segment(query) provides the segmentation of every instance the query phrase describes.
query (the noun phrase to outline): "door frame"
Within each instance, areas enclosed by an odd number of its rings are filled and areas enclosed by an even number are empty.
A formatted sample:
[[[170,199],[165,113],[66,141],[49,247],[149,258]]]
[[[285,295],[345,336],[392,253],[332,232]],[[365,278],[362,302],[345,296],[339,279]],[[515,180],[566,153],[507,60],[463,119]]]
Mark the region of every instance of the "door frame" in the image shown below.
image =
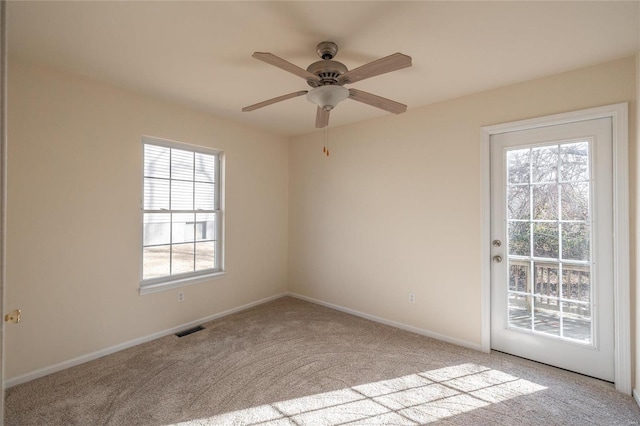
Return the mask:
[[[491,332],[490,328],[491,308],[491,271],[490,220],[491,216],[490,185],[490,152],[492,135],[601,118],[612,118],[613,168],[613,229],[614,315],[614,379],[616,389],[631,396],[630,292],[629,213],[628,126],[628,102],[605,106],[482,127],[481,132],[481,191],[482,197],[481,218],[481,347],[483,352],[489,352],[491,348]]]
[[[6,219],[7,203],[6,199],[7,193],[7,118],[8,64],[8,40],[7,17],[7,4],[6,0],[0,0],[0,246],[0,368],[0,425],[4,424],[4,373],[4,305],[6,258]]]

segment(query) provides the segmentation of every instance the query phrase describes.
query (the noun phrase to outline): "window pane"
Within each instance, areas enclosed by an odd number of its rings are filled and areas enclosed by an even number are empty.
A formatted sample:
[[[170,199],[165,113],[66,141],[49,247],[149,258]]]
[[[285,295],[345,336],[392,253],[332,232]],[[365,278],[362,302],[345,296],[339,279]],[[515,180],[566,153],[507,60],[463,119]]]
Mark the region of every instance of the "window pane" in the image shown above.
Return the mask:
[[[559,269],[558,264],[552,263],[548,263],[534,262],[534,294],[537,295],[544,296],[559,297],[559,286],[558,288],[559,280],[558,273]]]
[[[145,213],[143,220],[143,246],[170,244],[170,214],[166,213]]]
[[[172,245],[172,275],[183,273],[186,273],[194,271],[194,243],[189,243],[185,244],[176,244]]]
[[[589,165],[588,150],[589,146],[588,142],[580,142],[582,143],[568,144],[561,145],[560,152],[561,163],[560,172],[560,179],[563,181],[585,181],[589,180]]]
[[[524,256],[530,256],[530,222],[509,222],[508,227],[508,251],[509,255]]]
[[[176,149],[172,149],[171,156],[171,179],[188,180],[193,182],[194,174],[194,154],[195,153]]]
[[[153,210],[170,209],[169,199],[170,195],[169,187],[170,189],[169,180],[153,178],[144,178],[144,209],[149,210]]]
[[[529,185],[519,185],[515,186],[509,186],[507,190],[507,212],[508,219],[522,219],[527,220],[530,216],[530,205],[529,198],[530,200]]]
[[[529,270],[530,266],[530,261],[519,261],[509,260],[509,291],[528,292],[530,287],[529,282],[530,278],[530,274]]]
[[[194,241],[195,233],[195,214],[191,213],[185,213],[175,214],[172,215],[172,243],[174,244]]]
[[[591,301],[590,292],[590,275],[589,266],[571,265],[563,264],[562,298],[586,302]]]
[[[585,221],[589,220],[589,182],[582,182],[580,183],[567,183],[561,185],[561,204],[562,220],[581,220]]]
[[[193,210],[193,192],[194,188],[193,186],[193,182],[175,181],[171,181],[171,210]]]
[[[556,146],[548,147],[535,148],[531,150],[532,168],[532,182],[555,182],[557,179],[558,151],[557,145]]]
[[[530,171],[530,148],[510,151],[507,152],[508,183],[529,183]]]
[[[216,168],[215,170],[216,162],[216,155],[211,155],[199,153],[195,153],[195,180],[200,182],[204,182],[215,183]]]
[[[208,210],[216,210],[215,199],[215,185],[211,183],[205,183],[195,182],[195,209]]]
[[[562,226],[562,255],[563,259],[578,260],[589,260],[590,231],[588,223],[564,223]]]
[[[211,269],[216,268],[215,261],[215,250],[216,242],[212,241],[206,242],[200,242],[196,243],[196,270]]]
[[[533,248],[535,257],[558,258],[558,248],[559,244],[558,237],[558,223],[534,223],[533,228],[533,235],[534,241]]]
[[[144,147],[144,177],[152,177],[168,179],[170,176],[170,148],[145,144]]]
[[[143,251],[143,280],[170,275],[170,255],[171,245],[166,245],[164,246],[159,246],[144,248]]]
[[[584,342],[591,342],[591,310],[589,304],[582,304],[563,302],[563,331],[564,337],[580,340]]]
[[[216,213],[196,213],[196,240],[199,241],[210,240],[208,241],[217,240],[216,223]]]
[[[554,220],[558,218],[558,188],[556,184],[546,184],[542,185],[534,185],[532,193],[533,203],[533,218],[540,220]]]
[[[510,326],[531,330],[531,297],[529,296],[509,293],[508,305],[509,321]]]
[[[555,305],[549,302],[551,301],[536,297],[534,300],[534,330],[539,332],[556,336],[560,336],[560,315],[556,300],[550,302],[555,302]]]

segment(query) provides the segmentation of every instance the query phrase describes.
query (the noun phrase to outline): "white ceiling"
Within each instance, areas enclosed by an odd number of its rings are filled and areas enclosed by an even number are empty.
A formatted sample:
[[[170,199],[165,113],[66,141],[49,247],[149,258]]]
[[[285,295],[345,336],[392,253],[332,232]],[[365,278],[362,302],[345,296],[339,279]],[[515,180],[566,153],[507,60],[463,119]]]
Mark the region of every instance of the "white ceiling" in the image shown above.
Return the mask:
[[[315,107],[302,96],[250,112],[241,112],[242,107],[284,94],[308,89],[305,80],[250,57],[254,51],[271,52],[303,68],[319,59],[314,51],[317,43],[324,40],[335,41],[340,49],[336,58],[350,69],[398,51],[413,57],[413,67],[357,82],[354,87],[407,104],[409,109],[460,96],[628,56],[640,51],[640,5],[639,1],[527,2],[401,2],[397,1],[317,2],[110,2],[8,2],[9,52],[22,60],[58,68],[201,109],[229,119],[285,135],[315,132]],[[331,127],[389,114],[370,106],[348,100],[339,104],[331,114]]]

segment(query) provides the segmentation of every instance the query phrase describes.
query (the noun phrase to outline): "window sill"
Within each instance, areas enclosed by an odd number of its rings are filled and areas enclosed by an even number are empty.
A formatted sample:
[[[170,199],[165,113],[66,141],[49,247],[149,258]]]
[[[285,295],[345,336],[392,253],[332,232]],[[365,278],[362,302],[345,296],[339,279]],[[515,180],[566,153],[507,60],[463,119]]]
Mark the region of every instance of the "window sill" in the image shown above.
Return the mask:
[[[224,278],[225,274],[225,271],[221,271],[205,275],[194,277],[190,277],[172,280],[162,281],[164,282],[145,285],[141,285],[139,289],[139,295],[155,293],[171,289],[183,287],[208,281]]]

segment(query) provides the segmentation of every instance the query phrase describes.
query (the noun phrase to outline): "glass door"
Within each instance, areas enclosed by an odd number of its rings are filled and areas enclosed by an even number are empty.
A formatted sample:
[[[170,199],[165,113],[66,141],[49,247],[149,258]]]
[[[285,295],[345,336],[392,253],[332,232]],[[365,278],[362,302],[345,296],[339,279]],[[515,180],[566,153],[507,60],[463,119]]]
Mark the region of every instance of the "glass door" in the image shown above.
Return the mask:
[[[611,119],[604,118],[581,122],[494,135],[491,140],[491,169],[493,257],[492,261],[491,330],[492,348],[611,381],[614,373],[613,354],[612,182]]]

